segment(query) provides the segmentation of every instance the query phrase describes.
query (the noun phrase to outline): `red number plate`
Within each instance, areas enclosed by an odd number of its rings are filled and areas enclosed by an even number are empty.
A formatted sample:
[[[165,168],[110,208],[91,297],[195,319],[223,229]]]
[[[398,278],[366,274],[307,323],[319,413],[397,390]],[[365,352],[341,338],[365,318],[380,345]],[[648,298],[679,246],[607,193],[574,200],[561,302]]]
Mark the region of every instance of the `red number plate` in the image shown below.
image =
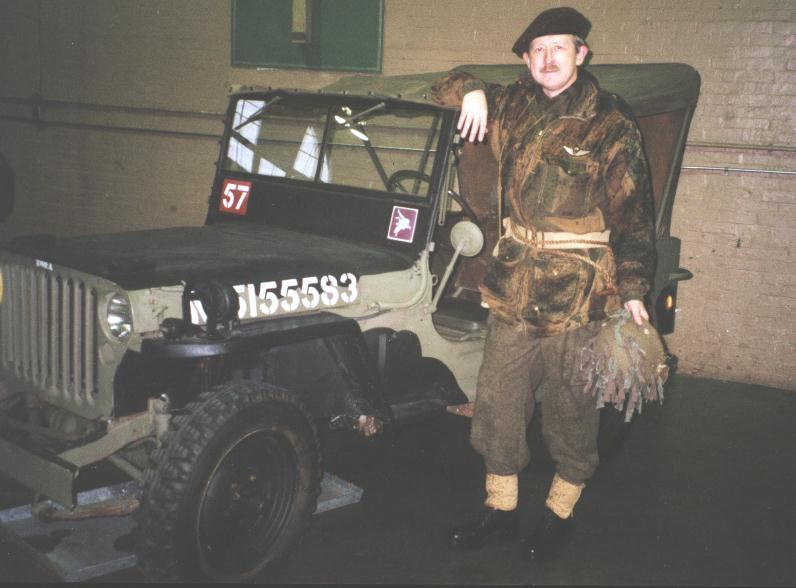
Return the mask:
[[[242,216],[247,214],[247,209],[251,188],[251,182],[224,179],[220,203],[220,211],[226,213],[240,215]]]

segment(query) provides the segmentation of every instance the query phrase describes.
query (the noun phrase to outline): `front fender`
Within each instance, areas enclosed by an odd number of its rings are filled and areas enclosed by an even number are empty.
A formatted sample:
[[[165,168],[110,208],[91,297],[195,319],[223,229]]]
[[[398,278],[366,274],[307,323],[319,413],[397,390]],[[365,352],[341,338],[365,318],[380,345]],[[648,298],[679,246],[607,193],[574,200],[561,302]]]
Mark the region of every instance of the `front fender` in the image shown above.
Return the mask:
[[[358,324],[355,320],[330,313],[314,313],[309,315],[272,319],[236,326],[225,336],[210,338],[202,334],[171,340],[164,338],[143,339],[140,354],[128,353],[117,375],[115,389],[116,414],[129,414],[146,405],[146,399],[167,392],[177,408],[199,394],[207,384],[216,384],[235,377],[255,377],[284,388],[298,397],[315,417],[374,415],[387,422],[393,419],[384,395],[383,383]]]

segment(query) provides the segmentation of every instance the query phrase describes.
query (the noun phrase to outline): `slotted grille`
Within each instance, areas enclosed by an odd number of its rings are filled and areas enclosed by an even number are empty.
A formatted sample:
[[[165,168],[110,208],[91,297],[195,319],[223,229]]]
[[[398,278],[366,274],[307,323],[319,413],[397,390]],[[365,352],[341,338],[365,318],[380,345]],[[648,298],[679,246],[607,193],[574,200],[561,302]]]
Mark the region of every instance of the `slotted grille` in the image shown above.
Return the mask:
[[[55,271],[3,263],[0,267],[4,283],[4,293],[0,309],[0,354],[4,367],[23,380],[68,402],[93,404],[98,386],[97,367],[97,292],[78,279]]]

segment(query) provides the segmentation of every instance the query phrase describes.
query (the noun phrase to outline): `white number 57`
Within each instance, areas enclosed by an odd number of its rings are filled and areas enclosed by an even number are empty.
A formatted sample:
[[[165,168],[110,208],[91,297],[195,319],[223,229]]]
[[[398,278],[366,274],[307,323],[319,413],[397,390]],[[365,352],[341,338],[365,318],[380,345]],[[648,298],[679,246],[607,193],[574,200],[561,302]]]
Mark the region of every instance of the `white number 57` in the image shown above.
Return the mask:
[[[223,206],[228,209],[241,210],[241,208],[249,196],[250,186],[229,183],[225,188],[223,198]],[[236,191],[239,195],[236,203]]]
[[[247,214],[248,199],[250,198],[252,184],[250,182],[225,179],[223,184],[220,202],[220,210],[225,213],[229,213],[242,216]]]

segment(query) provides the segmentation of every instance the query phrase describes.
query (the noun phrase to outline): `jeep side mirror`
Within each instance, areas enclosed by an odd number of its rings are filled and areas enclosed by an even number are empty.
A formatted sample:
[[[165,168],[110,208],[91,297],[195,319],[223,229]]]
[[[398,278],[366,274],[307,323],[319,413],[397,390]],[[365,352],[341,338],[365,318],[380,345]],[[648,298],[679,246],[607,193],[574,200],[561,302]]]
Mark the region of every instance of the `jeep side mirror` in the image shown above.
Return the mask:
[[[459,256],[472,257],[480,253],[484,245],[484,235],[480,228],[473,222],[466,220],[461,220],[455,224],[451,230],[450,235],[451,242],[454,248],[454,253],[446,268],[443,276],[439,284],[431,305],[430,312],[436,312],[439,300],[444,290]]]
[[[459,254],[469,257],[479,254],[484,244],[484,236],[482,231],[473,221],[461,220],[455,224],[451,231],[450,236],[451,242],[456,252],[454,258]]]

